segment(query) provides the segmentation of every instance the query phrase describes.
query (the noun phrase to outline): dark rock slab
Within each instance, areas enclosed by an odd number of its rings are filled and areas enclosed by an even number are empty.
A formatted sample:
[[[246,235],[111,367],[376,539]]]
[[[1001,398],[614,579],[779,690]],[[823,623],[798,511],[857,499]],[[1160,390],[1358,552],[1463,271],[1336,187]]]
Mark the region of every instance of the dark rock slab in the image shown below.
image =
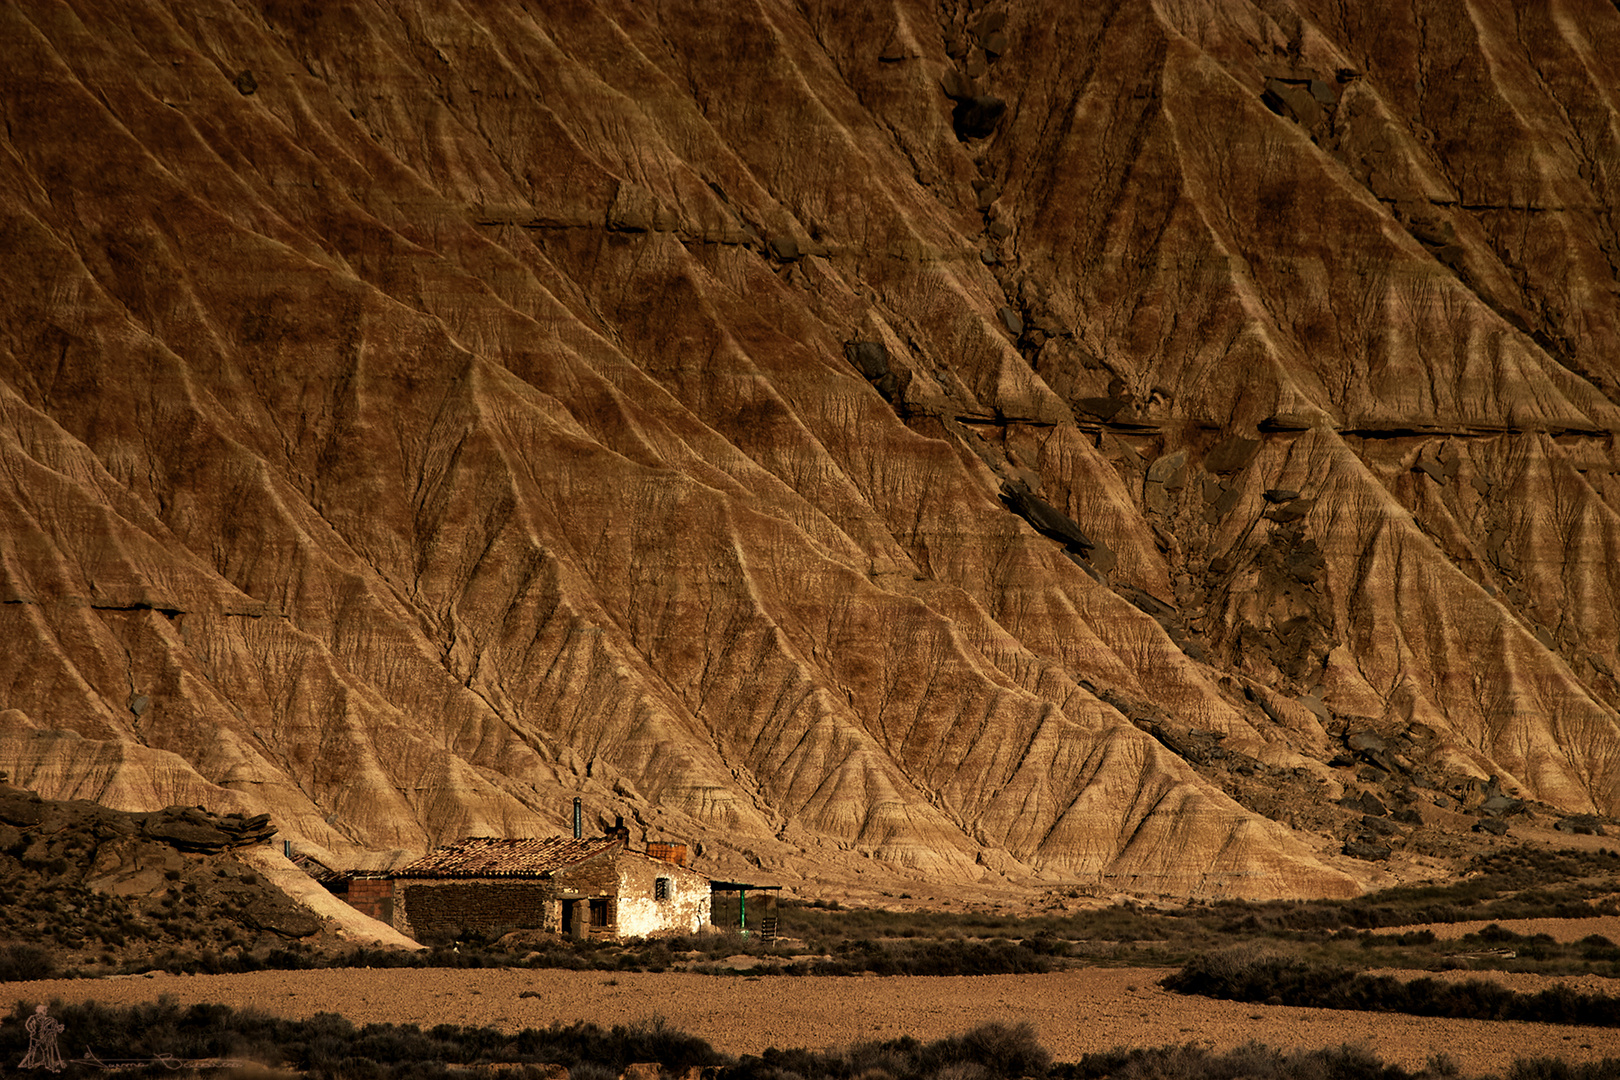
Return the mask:
[[[1110,420],[1131,404],[1133,399],[1129,397],[1087,397],[1076,400],[1075,405],[1080,411],[1106,421]]]
[[[1382,836],[1391,836],[1398,835],[1401,830],[1393,819],[1376,817],[1369,815],[1364,815],[1361,820],[1361,826],[1369,832]]]
[[[158,817],[148,821],[142,831],[150,838],[166,842],[183,850],[200,851],[221,851],[231,845],[230,835],[209,825],[202,825],[178,819]]]
[[[1339,805],[1346,809],[1359,812],[1366,816],[1378,818],[1387,816],[1388,812],[1387,808],[1383,802],[1370,792],[1364,792],[1359,795],[1347,796],[1340,800]]]
[[[37,794],[8,787],[0,788],[0,822],[21,826],[30,826],[39,824],[44,818],[46,808]]]
[[[801,258],[803,254],[801,247],[795,238],[791,236],[772,236],[767,241],[767,248],[772,256],[781,261],[795,261]]]
[[[1039,532],[1083,554],[1097,546],[1068,515],[1037,496],[1022,481],[1009,481],[1002,484],[1001,501]]]
[[[958,102],[973,99],[978,93],[978,88],[972,79],[952,66],[941,76],[940,84],[947,97]]]
[[[1226,488],[1211,505],[1206,515],[1206,519],[1212,522],[1231,512],[1237,505],[1241,499],[1241,492],[1236,488]]]
[[[1363,729],[1351,733],[1346,740],[1346,745],[1351,749],[1358,752],[1371,751],[1382,752],[1387,749],[1387,743],[1375,732]]]
[[[1314,502],[1308,499],[1298,498],[1282,505],[1275,505],[1266,510],[1263,515],[1267,520],[1284,524],[1289,524],[1302,520],[1308,516],[1314,506]]]
[[[1323,119],[1322,103],[1315,98],[1307,85],[1275,78],[1267,78],[1261,101],[1275,113],[1308,128],[1313,127]]]
[[[251,927],[273,933],[286,938],[301,938],[317,933],[322,929],[321,919],[309,911],[271,893],[257,892],[242,906],[238,913],[239,920]]]
[[[1342,849],[1344,855],[1364,861],[1385,861],[1391,856],[1391,848],[1384,845],[1378,845],[1358,840],[1346,841]]]

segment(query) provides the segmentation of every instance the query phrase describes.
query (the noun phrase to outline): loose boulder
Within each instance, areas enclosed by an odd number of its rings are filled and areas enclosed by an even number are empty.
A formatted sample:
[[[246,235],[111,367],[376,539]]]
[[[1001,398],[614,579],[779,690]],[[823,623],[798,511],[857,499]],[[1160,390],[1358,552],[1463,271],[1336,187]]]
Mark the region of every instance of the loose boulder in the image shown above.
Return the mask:
[[[959,140],[983,138],[993,134],[1008,109],[1004,99],[988,94],[976,94],[957,101],[952,117],[953,128]]]

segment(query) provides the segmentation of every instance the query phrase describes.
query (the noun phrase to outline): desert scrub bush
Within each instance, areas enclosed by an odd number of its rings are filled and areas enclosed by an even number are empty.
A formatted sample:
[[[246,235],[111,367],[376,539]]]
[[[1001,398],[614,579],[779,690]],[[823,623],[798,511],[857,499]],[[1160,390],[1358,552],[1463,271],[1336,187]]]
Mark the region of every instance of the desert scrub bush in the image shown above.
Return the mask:
[[[50,1005],[51,1014],[65,1025],[60,1044],[67,1058],[93,1052],[104,1058],[138,1059],[235,1057],[333,1080],[404,1080],[443,1075],[448,1067],[465,1068],[494,1063],[596,1065],[611,1069],[615,1077],[631,1062],[657,1062],[672,1072],[728,1062],[703,1040],[672,1029],[658,1021],[606,1029],[585,1022],[506,1034],[493,1029],[439,1025],[425,1031],[415,1025],[374,1024],[358,1027],[338,1015],[320,1014],[307,1020],[287,1020],[219,1005],[180,1006],[170,997],[154,1003],[115,1008],[92,1003]],[[34,1005],[23,1001],[0,1028],[0,1055],[25,1054],[28,1038],[23,1023]],[[167,1074],[168,1069],[154,1064],[150,1075]],[[66,1080],[85,1067],[71,1065]]]
[[[910,1036],[892,1040],[864,1042],[834,1050],[770,1049],[757,1056],[748,1056],[722,1071],[723,1080],[780,1080],[793,1076],[851,1080],[858,1077],[886,1076],[894,1080],[1007,1080],[1020,1077],[1044,1077],[1051,1066],[1050,1054],[1040,1045],[1030,1024],[1006,1025],[992,1022],[961,1034],[926,1043]]]
[[[1561,1059],[1535,1058],[1516,1060],[1509,1070],[1507,1080],[1620,1080],[1620,1059],[1608,1058],[1596,1062],[1568,1063]]]
[[[1334,1048],[1282,1051],[1252,1042],[1220,1054],[1198,1044],[1117,1050],[1084,1055],[1080,1062],[1052,1069],[1051,1080],[1450,1080],[1455,1074],[1424,1070],[1414,1074],[1397,1065],[1385,1064],[1364,1047],[1347,1045]]]
[[[56,962],[50,951],[38,945],[27,943],[9,943],[0,948],[0,982],[8,982],[52,978],[56,972]]]
[[[1445,923],[1483,919],[1587,916],[1606,913],[1616,906],[1611,898],[1613,878],[1620,870],[1620,854],[1610,851],[1551,851],[1527,846],[1480,854],[1470,862],[1462,879],[1445,884],[1402,886],[1347,900],[1326,901],[1218,902],[1203,909],[1187,908],[1176,915],[1205,923],[1225,936],[1333,931],[1342,929],[1365,930],[1424,923]]]
[[[1263,953],[1250,949],[1237,949],[1197,957],[1160,983],[1174,992],[1241,1001],[1360,1011],[1379,1011],[1448,1018],[1521,1021],[1603,1027],[1620,1027],[1620,998],[1557,986],[1532,994],[1517,993],[1478,978],[1454,983],[1426,977],[1406,981],[1390,976],[1377,976]]]

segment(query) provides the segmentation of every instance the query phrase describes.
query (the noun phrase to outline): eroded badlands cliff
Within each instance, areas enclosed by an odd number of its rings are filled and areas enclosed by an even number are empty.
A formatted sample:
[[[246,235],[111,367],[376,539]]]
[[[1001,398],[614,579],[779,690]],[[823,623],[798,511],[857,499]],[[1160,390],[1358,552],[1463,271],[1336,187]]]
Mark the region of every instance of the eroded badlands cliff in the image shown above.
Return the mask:
[[[711,867],[785,881],[876,874],[1207,895],[1344,894],[1375,864],[1339,854],[1363,810],[1386,844],[1488,797],[1534,799],[1566,814],[1620,814],[1620,405],[1620,11],[1599,0],[1424,0],[1398,10],[1313,0],[1060,2],[272,2],[31,0],[0,5],[0,633],[0,769],[43,794],[144,811],[172,803],[272,815],[281,834],[344,865],[476,833],[551,834],[574,796],[648,837],[699,841]]]

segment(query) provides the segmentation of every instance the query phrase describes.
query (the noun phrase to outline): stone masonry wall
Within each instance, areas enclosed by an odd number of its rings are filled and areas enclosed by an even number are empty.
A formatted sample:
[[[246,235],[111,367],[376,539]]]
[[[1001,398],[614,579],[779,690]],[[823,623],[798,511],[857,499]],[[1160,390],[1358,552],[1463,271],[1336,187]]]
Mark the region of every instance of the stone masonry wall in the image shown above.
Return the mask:
[[[586,933],[593,937],[613,937],[621,933],[618,927],[618,912],[620,897],[619,875],[615,865],[627,856],[617,851],[610,856],[600,856],[554,874],[552,881],[558,902],[552,905],[551,920],[547,928],[561,931],[561,902],[579,899],[579,917],[585,920]],[[603,926],[590,926],[587,902],[592,900],[605,900],[607,904],[607,924]]]
[[[628,937],[697,932],[709,923],[710,891],[708,878],[678,865],[637,853],[613,851],[557,873],[548,879],[479,878],[447,880],[415,879],[388,881],[357,880],[351,888],[350,903],[420,941],[452,940],[470,932],[489,937],[517,929],[539,929],[562,933],[564,905],[572,902],[581,933],[593,937]],[[605,925],[591,925],[591,903],[605,905]],[[658,879],[667,883],[660,899]]]
[[[470,931],[489,937],[520,928],[543,928],[554,896],[550,882],[471,879],[446,881],[403,880],[396,883],[394,926],[421,942],[457,938]]]

